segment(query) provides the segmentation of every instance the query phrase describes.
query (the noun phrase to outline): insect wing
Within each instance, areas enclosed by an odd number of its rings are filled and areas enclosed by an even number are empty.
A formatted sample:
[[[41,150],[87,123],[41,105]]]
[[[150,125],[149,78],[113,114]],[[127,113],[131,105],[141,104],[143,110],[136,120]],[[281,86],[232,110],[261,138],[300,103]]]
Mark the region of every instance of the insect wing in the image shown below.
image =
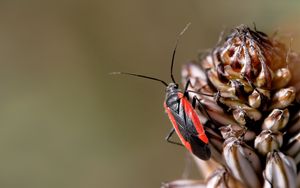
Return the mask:
[[[184,127],[183,127],[185,123],[182,118],[181,119],[179,115],[178,117],[178,114],[168,107],[167,107],[165,103],[165,109],[172,124],[180,140],[185,147],[191,152],[192,152],[191,146],[189,142],[183,137],[182,132],[184,133]]]
[[[202,141],[206,144],[208,144],[208,139],[205,133],[205,131],[202,124],[201,123],[199,117],[194,109],[190,103],[186,98],[182,98],[181,101],[182,106],[183,106],[186,117],[187,117],[192,120],[193,126],[194,126],[196,130],[198,135],[197,135],[201,141]]]
[[[194,130],[189,136],[189,142],[191,146],[192,152],[198,157],[203,160],[207,160],[211,157],[211,152],[208,143],[209,142],[202,124],[201,123],[199,117],[194,109],[190,103],[186,98],[182,98],[181,103],[184,109],[185,114],[186,118],[187,128],[191,128],[196,129],[196,134]]]
[[[211,154],[210,149],[208,145],[208,141],[201,123],[200,122],[199,118],[187,99],[185,98],[180,94],[179,93],[180,97],[179,109],[178,112],[177,112],[172,109],[165,106],[169,117],[175,129],[175,130],[181,141],[188,150],[198,157],[203,160],[207,160],[210,158]]]
[[[207,160],[210,159],[211,155],[211,153],[209,145],[200,140],[197,136],[191,134],[189,142],[191,147],[192,153],[198,157],[203,160]]]

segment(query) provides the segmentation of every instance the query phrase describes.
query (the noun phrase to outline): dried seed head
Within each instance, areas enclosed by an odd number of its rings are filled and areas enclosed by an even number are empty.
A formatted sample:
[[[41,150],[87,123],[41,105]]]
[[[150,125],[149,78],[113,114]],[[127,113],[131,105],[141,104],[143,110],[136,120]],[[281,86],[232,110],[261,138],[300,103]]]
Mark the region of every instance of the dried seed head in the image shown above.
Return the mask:
[[[295,167],[287,156],[281,153],[282,152],[294,158],[299,169],[300,161],[300,146],[299,142],[300,114],[298,98],[300,102],[300,80],[299,76],[300,70],[300,55],[286,49],[284,45],[274,37],[270,38],[265,34],[256,30],[252,30],[245,25],[241,25],[233,30],[225,39],[224,44],[220,41],[216,47],[210,51],[197,62],[189,63],[182,68],[183,84],[190,80],[191,84],[188,89],[197,92],[207,93],[216,97],[210,97],[195,93],[189,93],[199,98],[207,113],[201,112],[207,119],[205,126],[210,127],[206,129],[212,151],[212,158],[224,167],[226,172],[215,172],[207,182],[211,187],[228,186],[222,178],[228,174],[244,183],[246,187],[258,187],[283,186],[287,185],[291,187],[295,186]],[[261,170],[265,168],[264,178]],[[207,166],[202,165],[204,172]],[[300,176],[298,186],[300,186]],[[290,169],[285,168],[289,165]]]
[[[272,78],[272,70],[276,69],[284,64],[286,58],[281,56],[286,50],[282,48],[272,48],[273,44],[264,33],[251,30],[250,28],[244,25],[241,25],[234,29],[230,35],[227,38],[223,46],[219,47],[217,51],[219,52],[219,58],[222,64],[231,66],[235,72],[240,72],[243,77],[247,80],[252,81],[258,87],[269,89],[271,88]],[[281,46],[279,42],[277,46]]]
[[[291,188],[296,188],[296,178],[297,174],[296,167],[294,160],[280,152],[272,152],[268,154],[266,168],[264,172],[264,177],[265,181],[264,183],[264,187],[270,187]]]
[[[289,113],[288,109],[281,110],[277,109],[274,109],[264,121],[262,127],[264,129],[269,129],[275,131],[281,130],[282,129],[287,125],[289,118]]]
[[[270,152],[277,150],[282,146],[283,141],[283,137],[281,132],[273,132],[270,130],[264,130],[256,137],[254,145],[257,150],[258,150],[260,154],[265,155]]]

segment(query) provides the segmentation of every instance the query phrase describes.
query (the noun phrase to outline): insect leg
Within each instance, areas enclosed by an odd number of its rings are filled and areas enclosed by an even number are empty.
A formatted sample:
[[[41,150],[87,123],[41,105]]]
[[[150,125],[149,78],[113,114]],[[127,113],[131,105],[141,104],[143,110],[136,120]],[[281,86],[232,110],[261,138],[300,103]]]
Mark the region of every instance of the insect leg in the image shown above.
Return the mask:
[[[170,140],[170,139],[175,131],[175,130],[173,127],[167,136],[166,136],[165,140],[170,143],[182,146],[184,145],[181,143]]]
[[[200,101],[195,95],[192,100],[192,106],[195,110],[196,104],[197,100],[200,104]]]
[[[185,86],[184,93],[183,91],[185,98],[186,96],[188,100],[189,98],[188,91],[188,87],[190,84],[191,83],[190,80],[188,80]]]
[[[203,105],[200,100],[200,99],[197,98],[197,96],[194,96],[192,100],[192,105],[194,109],[196,106],[196,102],[198,102],[199,106],[199,110],[202,112],[204,112],[206,116],[211,122],[215,123],[215,122],[211,117],[204,106]]]

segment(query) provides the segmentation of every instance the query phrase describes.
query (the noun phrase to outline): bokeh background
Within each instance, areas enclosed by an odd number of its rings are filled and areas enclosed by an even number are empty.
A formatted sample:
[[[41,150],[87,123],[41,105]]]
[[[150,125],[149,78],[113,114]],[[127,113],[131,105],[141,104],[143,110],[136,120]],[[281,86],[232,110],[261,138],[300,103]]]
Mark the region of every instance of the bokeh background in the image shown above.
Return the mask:
[[[250,25],[255,22],[258,29],[270,34],[277,30],[289,38],[293,38],[292,49],[300,51],[299,1],[282,2],[276,1],[246,1],[232,0],[228,1],[176,0],[131,0],[115,1],[93,0],[29,1],[14,0],[8,1],[2,0],[0,4],[0,187],[45,188],[94,188],[119,187],[126,188],[139,187],[148,188],[159,187],[161,182],[180,178],[185,166],[185,149],[165,143],[164,138],[172,126],[163,110],[164,88],[160,84],[146,80],[123,76],[112,76],[107,73],[114,71],[126,71],[155,76],[169,81],[169,68],[171,55],[177,35],[189,21],[193,24],[181,39],[176,57],[175,76],[180,81],[180,66],[189,59],[196,58],[198,51],[213,47],[217,42],[219,34],[225,27],[227,31],[233,27],[242,23]]]

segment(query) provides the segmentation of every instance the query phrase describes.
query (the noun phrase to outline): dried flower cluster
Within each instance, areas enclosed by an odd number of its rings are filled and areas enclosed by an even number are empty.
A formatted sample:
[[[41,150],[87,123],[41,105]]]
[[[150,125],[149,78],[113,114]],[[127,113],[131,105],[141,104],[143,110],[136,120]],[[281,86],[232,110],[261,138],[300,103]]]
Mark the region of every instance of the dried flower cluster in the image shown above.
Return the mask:
[[[268,187],[292,188],[300,186],[297,178],[300,168],[300,105],[297,101],[300,87],[298,83],[300,76],[299,57],[274,37],[272,38],[261,32],[251,29],[245,25],[241,25],[232,30],[230,34],[212,50],[197,60],[184,65],[182,72],[183,85],[190,79],[191,83],[189,90],[194,91],[189,95],[196,95],[204,108],[199,108],[199,115],[205,124],[206,132],[210,141],[210,148],[212,152],[212,159],[208,162],[195,159],[205,180],[178,180],[164,184],[165,187],[207,187],[211,188],[222,187],[247,187],[251,188]]]

